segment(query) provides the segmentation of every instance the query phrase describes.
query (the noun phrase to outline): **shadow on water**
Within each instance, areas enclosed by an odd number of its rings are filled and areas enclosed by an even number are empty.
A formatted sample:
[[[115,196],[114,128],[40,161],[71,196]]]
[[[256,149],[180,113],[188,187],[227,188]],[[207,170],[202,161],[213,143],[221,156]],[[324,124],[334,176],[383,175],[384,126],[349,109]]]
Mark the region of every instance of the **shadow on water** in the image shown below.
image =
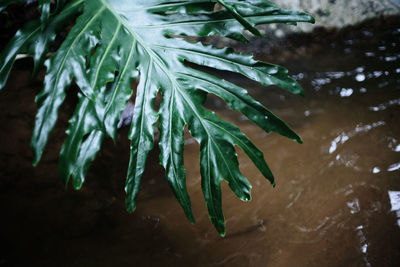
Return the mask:
[[[289,123],[303,138],[305,144],[299,145],[276,134],[266,134],[237,113],[228,110],[219,99],[210,97],[206,104],[224,117],[238,124],[262,150],[277,179],[277,186],[274,190],[239,149],[241,169],[253,184],[253,201],[243,204],[223,183],[223,204],[227,225],[227,237],[219,238],[209,220],[200,188],[198,145],[188,135],[185,147],[185,163],[188,179],[187,183],[197,223],[193,226],[187,221],[164,178],[164,172],[158,163],[158,150],[151,152],[141,189],[137,210],[131,215],[125,211],[123,186],[129,156],[126,130],[121,131],[116,145],[108,140],[89,172],[86,184],[81,191],[65,190],[58,178],[57,165],[58,152],[64,137],[65,125],[73,109],[72,100],[63,107],[58,125],[48,145],[42,162],[35,169],[31,165],[32,156],[29,145],[35,111],[34,96],[40,88],[40,84],[30,81],[30,72],[20,63],[12,72],[8,85],[0,96],[0,185],[1,231],[0,266],[346,266],[398,266],[400,259],[400,66],[400,28],[393,27],[378,33],[366,31],[362,34],[379,36],[368,40],[350,39],[324,47],[320,52],[302,56],[284,63],[304,87],[307,97],[301,98],[273,88],[266,89],[234,77],[226,76],[247,87],[252,95]],[[268,60],[267,54],[258,57]]]

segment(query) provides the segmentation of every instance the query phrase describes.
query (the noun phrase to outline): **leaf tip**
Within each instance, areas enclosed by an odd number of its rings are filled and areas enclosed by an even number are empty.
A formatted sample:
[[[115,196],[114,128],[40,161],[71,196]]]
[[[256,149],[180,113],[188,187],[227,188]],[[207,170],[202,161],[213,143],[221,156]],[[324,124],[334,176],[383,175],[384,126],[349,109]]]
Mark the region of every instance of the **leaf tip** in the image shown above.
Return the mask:
[[[128,213],[132,214],[135,211],[136,207],[136,203],[135,205],[134,201],[129,201],[127,198],[126,205],[126,209]]]
[[[195,219],[193,215],[190,216],[192,217],[188,217],[188,219],[191,224],[195,224]]]
[[[225,237],[226,233],[225,224],[225,220],[222,220],[224,221],[217,223],[219,224],[215,224],[215,227],[218,233],[221,237]]]
[[[137,208],[133,207],[129,207],[129,205],[126,209],[128,213],[132,214],[135,210]]]
[[[294,140],[300,144],[303,144],[303,139],[302,141],[301,137],[298,136],[298,137]]]
[[[296,133],[294,131],[291,137],[292,140],[300,144],[303,144],[303,142],[302,138]]]
[[[36,167],[39,163],[41,158],[41,155],[37,154],[34,150],[34,155],[32,163],[32,166]]]
[[[251,201],[251,197],[247,197],[249,198],[242,199],[242,201],[246,202],[250,202]]]
[[[241,200],[245,202],[250,202],[252,198],[251,199],[250,191],[249,193],[242,197],[240,197]]]
[[[73,182],[73,188],[78,191],[79,190],[82,188],[82,183],[80,182]]]
[[[195,220],[194,216],[190,207],[186,208],[184,208],[184,212],[187,218],[190,222],[190,223],[195,224]]]
[[[225,237],[226,233],[225,221],[223,218],[223,221],[217,222],[219,223],[215,225],[216,229],[218,233],[221,237]]]
[[[32,164],[35,168],[37,166],[41,159],[42,154],[43,150],[39,147],[39,141],[35,139],[35,136],[32,136],[30,145],[32,153],[33,153],[33,160]]]
[[[314,17],[313,16],[308,14],[309,16],[309,23],[315,24],[316,21]]]

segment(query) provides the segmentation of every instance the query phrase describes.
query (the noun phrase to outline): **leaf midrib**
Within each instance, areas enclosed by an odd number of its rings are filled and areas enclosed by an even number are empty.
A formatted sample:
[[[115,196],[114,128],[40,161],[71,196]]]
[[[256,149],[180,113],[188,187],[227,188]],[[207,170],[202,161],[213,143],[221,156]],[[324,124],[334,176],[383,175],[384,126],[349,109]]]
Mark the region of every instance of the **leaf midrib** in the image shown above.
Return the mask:
[[[146,79],[145,83],[143,87],[143,93],[142,98],[143,96],[143,101],[140,108],[141,109],[140,116],[140,133],[138,143],[138,151],[141,150],[141,142],[143,135],[144,121],[144,117],[143,119],[145,107],[147,103],[147,94],[149,89],[147,86],[149,79]],[[135,163],[135,172],[134,181],[137,177],[137,168],[140,156],[139,158],[137,155]],[[150,74],[151,74],[153,67],[152,63],[152,59],[150,59],[149,65],[147,69],[147,73]]]
[[[213,204],[209,206],[209,210],[211,206],[211,208],[213,212],[212,214],[215,216],[217,215],[216,209],[217,205],[214,205],[214,200],[212,192],[211,179],[211,175],[210,158],[210,144],[208,141],[207,148],[207,174],[208,180],[207,178],[207,183],[209,187],[209,193],[211,197],[212,202]],[[209,202],[207,201],[206,201],[207,203]],[[217,219],[217,217],[214,218]]]
[[[7,56],[4,61],[5,62],[9,62],[3,66],[5,67],[1,69],[0,68],[0,73],[10,64],[10,60],[11,62],[13,57],[15,59],[17,56],[18,52],[26,43],[41,27],[41,25],[38,26],[38,27],[27,36],[15,53],[12,54],[12,53],[7,54]],[[17,33],[18,35],[18,32]]]
[[[91,145],[95,139],[96,137],[99,133],[101,134],[102,132],[98,130],[92,130],[96,132],[91,138],[89,143],[88,147],[91,147]],[[73,169],[72,173],[76,173],[76,170],[82,167],[83,169],[84,163],[83,165],[84,161],[79,161],[76,168]],[[89,149],[86,149],[83,153],[81,158],[86,158],[87,153],[88,155]],[[78,160],[79,158],[79,153],[78,155]]]
[[[75,176],[76,174],[78,169],[83,169],[85,161],[78,161],[77,166],[72,170],[71,174]],[[93,136],[89,142],[88,148],[92,146],[92,144],[98,135],[100,134],[101,137],[102,133],[102,132],[98,130],[93,130],[96,132]],[[86,149],[83,154],[82,157],[79,157],[79,152],[77,159],[81,158],[85,159],[87,154],[88,154],[89,150],[87,149]],[[80,179],[80,185],[83,184],[84,179],[85,177],[83,176],[83,178],[83,179]],[[82,177],[80,177],[78,178],[82,178]]]
[[[228,94],[233,98],[235,98],[235,100],[239,100],[242,101],[250,107],[258,111],[257,109],[253,107],[251,102],[250,102],[246,99],[241,98],[236,94],[219,85],[204,78],[197,77],[186,73],[179,73],[179,75],[185,76],[191,79],[195,79],[212,85],[217,87],[218,88],[222,91],[226,92]],[[245,89],[241,88],[239,88],[243,90]],[[255,103],[259,104],[258,102]]]
[[[173,151],[172,146],[172,122],[173,112],[172,114],[173,104],[176,102],[173,96],[175,95],[171,94],[171,103],[169,107],[169,115],[170,113],[169,120],[169,135],[168,133],[169,140],[170,150],[169,148],[170,154],[170,158],[172,162],[172,169],[175,180],[179,181],[178,180],[181,178],[177,175],[177,171],[175,170],[176,166],[174,158],[174,154],[171,152]],[[177,185],[179,189],[177,193],[179,195],[180,199],[185,199],[186,201],[186,198],[182,197],[182,191],[181,193],[182,188],[179,182],[177,182]],[[188,203],[187,204],[185,200],[185,205],[189,204]]]
[[[99,63],[97,66],[95,74],[95,78],[92,80],[91,87],[92,92],[94,95],[94,87],[97,83],[99,73],[102,65],[104,61],[115,41],[120,29],[121,25],[121,24],[118,20],[118,25],[116,30],[114,34],[113,35],[112,39],[109,44],[108,44],[106,49],[103,54]],[[94,99],[90,98],[94,101],[96,100]]]
[[[74,129],[78,129],[78,131],[74,131],[74,133],[71,137],[71,144],[75,143],[75,140],[79,137],[79,133],[81,129],[81,125],[86,121],[86,114],[88,106],[89,105],[91,100],[90,99],[86,99],[86,101],[80,106],[82,107],[78,108],[83,110],[82,112],[83,114],[78,113],[78,120],[74,128]],[[68,170],[68,174],[66,178],[68,180],[71,174],[73,173],[74,169],[70,170]],[[70,154],[71,151],[70,150],[71,146],[69,144],[68,146],[68,150],[66,155]],[[77,156],[76,158],[80,157],[79,156],[79,151],[77,148]]]
[[[109,110],[114,102],[115,99],[118,91],[122,82],[122,80],[129,66],[131,61],[134,48],[136,44],[136,40],[135,39],[132,43],[128,57],[127,61],[124,67],[120,77],[118,81],[117,85],[113,92],[112,96],[105,109],[105,113],[104,111],[105,116],[107,115]]]

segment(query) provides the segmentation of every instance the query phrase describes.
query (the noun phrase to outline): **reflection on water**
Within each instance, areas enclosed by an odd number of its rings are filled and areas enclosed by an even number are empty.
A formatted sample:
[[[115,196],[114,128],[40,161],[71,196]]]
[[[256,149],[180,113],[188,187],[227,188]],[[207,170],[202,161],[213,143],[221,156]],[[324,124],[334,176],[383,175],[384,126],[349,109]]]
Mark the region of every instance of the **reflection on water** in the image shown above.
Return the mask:
[[[369,107],[369,110],[374,111],[380,111],[385,110],[389,107],[397,105],[400,105],[400,99],[392,99],[394,100],[390,100],[385,103],[381,104],[380,104],[377,106]]]
[[[388,192],[390,200],[391,206],[391,210],[389,211],[396,212],[397,218],[398,218],[397,223],[400,228],[400,191],[393,191],[389,190]]]
[[[399,170],[400,168],[400,162],[398,163],[397,163],[390,165],[388,169],[386,170],[390,172]]]
[[[367,132],[374,128],[385,125],[385,121],[377,121],[379,122],[375,122],[370,125],[364,125],[366,126],[358,125],[356,126],[355,130],[348,132],[349,133],[344,132],[342,133],[333,140],[329,149],[329,153],[332,154],[336,150],[339,143],[343,144],[351,138],[352,138],[358,134]]]
[[[238,150],[242,171],[253,184],[252,201],[244,204],[223,183],[223,204],[227,225],[227,237],[220,238],[209,221],[201,190],[198,145],[188,134],[185,144],[185,164],[187,171],[187,183],[196,219],[195,226],[188,222],[165,181],[163,171],[158,162],[158,150],[151,153],[139,197],[137,210],[131,216],[124,211],[123,184],[129,155],[125,131],[121,131],[117,147],[108,141],[88,175],[87,183],[81,191],[64,190],[57,180],[57,154],[65,132],[61,124],[57,127],[41,164],[36,168],[31,167],[31,153],[28,147],[35,107],[33,101],[37,85],[29,83],[29,72],[24,70],[13,71],[8,88],[0,95],[0,120],[3,126],[0,131],[0,205],[6,225],[0,232],[4,247],[0,251],[0,265],[12,263],[23,266],[136,266],[398,266],[400,259],[400,106],[400,28],[378,33],[365,31],[365,36],[377,34],[376,38],[367,42],[348,40],[343,44],[327,47],[320,53],[289,61],[286,65],[293,71],[293,75],[305,88],[307,98],[297,97],[272,88],[268,89],[228,75],[224,78],[235,80],[248,88],[250,93],[288,122],[303,138],[304,144],[300,145],[275,134],[266,134],[241,115],[226,109],[225,104],[216,98],[210,97],[206,104],[225,118],[238,124],[262,150],[277,179],[277,187],[273,189],[242,152]],[[66,104],[60,120],[66,122],[73,108],[73,104]]]

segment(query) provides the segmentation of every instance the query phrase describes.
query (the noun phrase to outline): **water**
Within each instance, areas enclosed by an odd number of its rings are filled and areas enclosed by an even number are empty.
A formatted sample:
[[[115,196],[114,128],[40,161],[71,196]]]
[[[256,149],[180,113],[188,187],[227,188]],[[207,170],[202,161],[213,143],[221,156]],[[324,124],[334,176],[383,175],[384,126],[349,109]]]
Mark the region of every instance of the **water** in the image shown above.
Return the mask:
[[[22,64],[12,73],[8,86],[0,95],[0,207],[2,215],[0,266],[274,266],[399,266],[400,256],[400,29],[392,28],[378,33],[367,32],[366,36],[376,36],[366,41],[354,39],[327,47],[317,53],[290,60],[285,64],[306,90],[306,98],[296,97],[273,88],[266,89],[232,75],[225,74],[225,78],[233,80],[249,88],[250,93],[290,124],[303,138],[304,144],[300,145],[275,134],[266,134],[238,113],[226,109],[225,104],[216,98],[209,98],[207,105],[225,118],[238,124],[264,153],[267,161],[276,177],[277,187],[273,189],[242,152],[238,150],[241,170],[253,185],[252,202],[244,203],[237,199],[224,182],[223,187],[223,205],[227,226],[227,237],[220,238],[208,219],[200,185],[198,145],[188,134],[185,149],[185,163],[188,178],[187,182],[196,220],[195,226],[188,222],[164,178],[164,173],[158,162],[158,150],[151,153],[141,188],[137,209],[133,215],[127,214],[124,209],[123,184],[128,161],[128,144],[126,140],[126,129],[120,132],[117,145],[108,140],[88,175],[88,180],[82,191],[64,190],[57,174],[57,160],[59,148],[65,135],[63,126],[72,112],[74,99],[62,108],[61,119],[48,145],[42,162],[35,169],[31,165],[32,156],[29,146],[35,108],[33,101],[35,93],[40,89],[40,83],[29,80],[29,71]],[[259,58],[268,59],[268,55],[259,55]]]

